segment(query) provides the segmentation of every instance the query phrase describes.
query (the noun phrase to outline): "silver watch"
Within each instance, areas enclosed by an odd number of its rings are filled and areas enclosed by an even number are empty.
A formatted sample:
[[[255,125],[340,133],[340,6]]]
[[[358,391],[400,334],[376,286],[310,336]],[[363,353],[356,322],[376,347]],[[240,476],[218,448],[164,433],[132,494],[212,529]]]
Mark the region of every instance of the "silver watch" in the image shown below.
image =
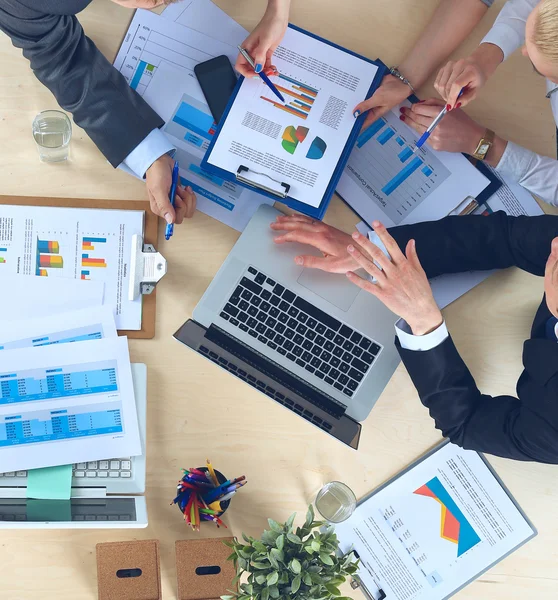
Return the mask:
[[[414,88],[410,81],[403,75],[402,75],[397,66],[389,68],[389,71],[391,75],[397,78],[405,84],[410,88],[413,94],[415,94],[416,93]]]

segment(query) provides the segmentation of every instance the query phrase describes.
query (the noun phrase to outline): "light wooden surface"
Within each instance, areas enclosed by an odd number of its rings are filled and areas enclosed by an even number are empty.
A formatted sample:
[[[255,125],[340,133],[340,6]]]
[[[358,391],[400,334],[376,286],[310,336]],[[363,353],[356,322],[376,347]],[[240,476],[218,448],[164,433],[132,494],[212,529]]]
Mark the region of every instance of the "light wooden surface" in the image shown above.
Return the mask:
[[[348,483],[359,497],[386,480],[441,439],[404,370],[400,366],[365,424],[359,450],[355,453],[171,339],[172,333],[186,320],[235,241],[237,233],[200,213],[177,229],[171,242],[159,244],[169,263],[169,272],[158,288],[157,333],[153,341],[131,341],[131,359],[149,364],[147,492],[149,527],[145,530],[125,530],[1,532],[0,541],[0,598],[8,600],[84,600],[96,597],[95,544],[102,541],[156,538],[161,541],[164,599],[175,599],[174,541],[195,535],[186,528],[176,507],[169,506],[181,468],[202,464],[208,455],[226,475],[247,474],[249,481],[226,514],[231,533],[259,535],[269,515],[280,521],[294,511],[302,512],[321,484],[337,478]],[[74,128],[70,163],[63,165],[40,164],[31,134],[31,121],[38,111],[57,106],[52,96],[34,77],[27,63],[4,35],[0,39],[0,78],[1,194],[118,199],[145,199],[144,184],[112,169],[81,130]],[[490,394],[513,393],[521,368],[522,344],[542,295],[542,280],[515,270],[498,273],[449,307],[444,314],[458,347],[482,390]],[[555,517],[558,489],[555,467],[490,458],[492,463],[540,531],[540,535],[459,594],[460,599],[554,598],[558,596],[557,552],[558,522]],[[292,22],[368,56],[394,64],[401,59],[430,16],[438,0],[354,0],[348,3],[331,0],[293,1]],[[502,134],[541,153],[554,156],[554,126],[542,79],[534,74],[529,62],[518,54],[501,67],[469,112]],[[132,13],[105,0],[96,0],[79,17],[86,31],[112,61]],[[264,0],[219,0],[219,4],[248,29],[254,27],[263,9]],[[350,231],[358,219],[337,199],[333,201],[325,220]],[[498,0],[471,38],[455,55],[469,53],[489,28],[503,2]],[[208,536],[226,535],[207,525],[202,532]],[[427,97],[433,89],[427,86],[421,96]]]

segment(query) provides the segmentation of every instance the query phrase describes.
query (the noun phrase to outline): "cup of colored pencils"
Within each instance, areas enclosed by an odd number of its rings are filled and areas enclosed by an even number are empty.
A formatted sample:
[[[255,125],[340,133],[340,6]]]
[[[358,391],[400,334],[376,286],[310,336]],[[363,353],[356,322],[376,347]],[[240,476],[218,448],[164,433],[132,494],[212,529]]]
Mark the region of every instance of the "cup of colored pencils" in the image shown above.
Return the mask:
[[[227,527],[220,518],[229,506],[231,500],[239,489],[247,483],[244,475],[232,480],[228,479],[221,473],[215,470],[208,459],[206,467],[183,469],[183,476],[177,486],[177,495],[171,504],[177,504],[184,516],[185,522],[199,532],[201,523],[205,521],[209,522],[213,521],[219,527]]]

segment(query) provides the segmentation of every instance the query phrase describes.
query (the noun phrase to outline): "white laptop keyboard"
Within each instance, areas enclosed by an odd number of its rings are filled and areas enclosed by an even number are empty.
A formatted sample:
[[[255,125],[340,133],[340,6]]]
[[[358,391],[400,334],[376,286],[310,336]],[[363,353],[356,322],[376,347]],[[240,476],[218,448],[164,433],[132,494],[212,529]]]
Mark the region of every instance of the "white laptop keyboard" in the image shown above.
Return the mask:
[[[73,477],[77,479],[110,478],[130,479],[132,476],[132,462],[129,456],[124,458],[112,459],[73,464]],[[5,477],[27,477],[27,470],[20,471],[0,473],[0,478]]]

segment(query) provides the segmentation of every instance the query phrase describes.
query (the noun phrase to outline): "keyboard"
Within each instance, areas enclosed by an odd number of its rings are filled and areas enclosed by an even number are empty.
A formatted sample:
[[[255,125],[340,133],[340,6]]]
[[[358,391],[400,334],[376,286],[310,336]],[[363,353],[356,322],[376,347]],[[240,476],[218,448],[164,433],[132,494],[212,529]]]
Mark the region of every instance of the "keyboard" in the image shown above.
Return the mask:
[[[109,478],[132,479],[132,462],[129,456],[125,458],[111,459],[73,464],[73,478],[78,479]],[[27,470],[20,471],[0,473],[0,478],[5,477],[27,477]]]
[[[267,346],[271,351],[285,357],[350,398],[354,395],[382,349],[381,345],[321,310],[254,267],[248,266],[239,283],[222,308],[220,316],[231,324]]]

